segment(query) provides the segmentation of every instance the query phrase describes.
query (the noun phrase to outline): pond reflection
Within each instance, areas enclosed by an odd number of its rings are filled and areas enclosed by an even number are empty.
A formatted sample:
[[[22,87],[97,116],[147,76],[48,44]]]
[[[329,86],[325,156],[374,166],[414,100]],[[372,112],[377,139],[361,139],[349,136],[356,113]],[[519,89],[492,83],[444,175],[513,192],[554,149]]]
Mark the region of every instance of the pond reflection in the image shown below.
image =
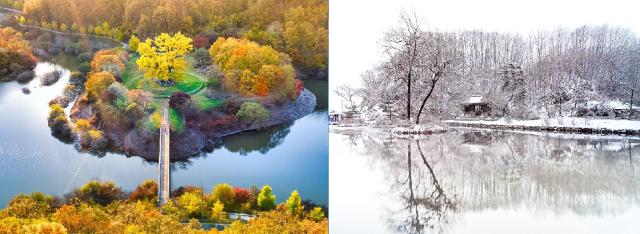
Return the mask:
[[[377,174],[382,178],[371,182],[386,199],[384,204],[368,208],[382,210],[378,218],[386,221],[380,232],[420,233],[461,232],[482,232],[475,225],[483,227],[490,232],[519,232],[517,228],[509,229],[509,218],[523,223],[524,216],[534,225],[534,219],[558,218],[567,219],[575,217],[605,219],[635,212],[640,206],[640,177],[637,172],[640,158],[640,140],[636,138],[609,136],[546,134],[459,129],[450,131],[444,134],[411,138],[398,137],[372,129],[342,131],[333,129],[330,135],[332,163],[331,167],[348,157],[363,157],[364,167],[359,169],[353,164],[350,173]],[[486,215],[492,212],[511,213],[519,214],[498,220]],[[345,172],[331,169],[339,177]],[[337,144],[344,144],[342,149],[333,149]],[[333,208],[334,220],[336,213],[341,209]],[[492,229],[493,225],[503,226],[499,229]],[[340,194],[357,191],[339,191]],[[332,179],[331,184],[340,182]],[[366,223],[377,223],[370,220]]]
[[[285,138],[290,132],[291,123],[282,124],[258,131],[252,131],[233,135],[223,138],[222,145],[229,151],[245,156],[250,153],[256,151],[265,154],[270,150],[279,145],[282,144]]]

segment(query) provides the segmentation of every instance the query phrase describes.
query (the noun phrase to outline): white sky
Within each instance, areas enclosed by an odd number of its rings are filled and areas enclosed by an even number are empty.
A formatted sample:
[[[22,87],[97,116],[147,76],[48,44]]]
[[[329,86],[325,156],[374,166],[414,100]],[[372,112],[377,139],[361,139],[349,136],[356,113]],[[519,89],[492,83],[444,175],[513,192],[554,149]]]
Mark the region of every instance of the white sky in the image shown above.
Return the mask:
[[[614,26],[621,26],[632,29],[640,36],[640,4],[630,0],[581,1],[577,0],[535,0],[529,1],[503,0],[380,0],[331,0],[330,4],[329,19],[329,65],[330,110],[340,110],[340,99],[333,94],[333,90],[340,85],[347,83],[356,86],[360,86],[360,75],[380,61],[381,50],[378,43],[389,28],[397,24],[401,9],[410,10],[414,9],[430,27],[435,27],[442,30],[479,29],[490,31],[527,33],[541,29],[547,29],[559,26],[577,27],[586,24],[608,24]]]

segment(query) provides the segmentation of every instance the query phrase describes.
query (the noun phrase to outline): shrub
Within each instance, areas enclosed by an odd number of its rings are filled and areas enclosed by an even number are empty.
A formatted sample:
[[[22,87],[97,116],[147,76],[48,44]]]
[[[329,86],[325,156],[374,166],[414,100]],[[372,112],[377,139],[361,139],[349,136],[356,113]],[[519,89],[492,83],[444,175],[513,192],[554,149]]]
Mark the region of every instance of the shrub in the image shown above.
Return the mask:
[[[210,65],[212,62],[207,50],[203,48],[198,48],[194,50],[193,50],[192,54],[191,54],[194,60],[194,66],[196,67],[200,67],[208,65]]]
[[[52,220],[63,224],[69,233],[94,233],[109,232],[104,229],[110,226],[107,213],[98,208],[94,208],[86,204],[82,204],[77,206],[73,205],[65,205],[59,208],[52,216]]]
[[[252,194],[249,190],[242,188],[234,188],[234,202],[233,207],[243,212],[246,212],[249,207],[242,207],[246,205],[250,206],[249,202],[250,202]]]
[[[74,71],[75,72],[71,72],[70,78],[70,82],[77,85],[82,84],[85,82],[85,75],[83,73]]]
[[[270,210],[274,208],[275,206],[275,202],[276,196],[272,194],[272,189],[269,185],[264,185],[259,194],[257,202],[258,202],[258,206],[263,210]]]
[[[129,50],[135,52],[138,50],[138,47],[140,43],[140,40],[134,35],[132,35],[130,39],[128,45],[129,43]]]
[[[187,192],[182,195],[176,199],[176,204],[180,207],[185,211],[187,217],[192,218],[193,218],[197,217],[201,210],[203,203],[202,197],[200,193],[194,192]]]
[[[153,100],[153,96],[150,92],[139,89],[135,89],[133,90],[129,90],[127,94],[127,97],[129,101],[135,103],[139,106],[143,108],[148,108],[151,104]]]
[[[235,123],[237,120],[237,118],[233,115],[226,115],[226,116],[212,120],[207,124],[203,125],[204,128],[202,129],[217,129],[227,127],[231,124]]]
[[[74,136],[71,128],[70,123],[66,115],[62,106],[58,104],[54,104],[50,106],[50,110],[48,120],[48,124],[51,129],[53,135],[65,141],[69,141],[73,140]]]
[[[325,219],[325,214],[321,207],[314,207],[313,210],[312,210],[308,213],[308,217],[313,220],[317,222],[319,222]]]
[[[176,92],[171,95],[169,99],[169,103],[170,107],[179,110],[183,111],[184,110],[190,105],[191,101],[191,96],[184,92]]]
[[[216,200],[216,201],[214,204],[212,211],[212,219],[217,222],[220,222],[224,217],[225,219],[223,212],[225,208],[225,206],[220,200]]]
[[[128,91],[121,83],[115,82],[109,86],[105,92],[106,99],[112,104],[119,108],[125,108],[127,104]]]
[[[107,72],[99,72],[90,74],[86,83],[85,87],[89,100],[92,101],[98,100],[98,99],[107,89],[110,85],[116,82],[115,78],[111,73]]]
[[[104,206],[124,197],[124,192],[112,182],[103,182],[91,180],[80,188],[75,191],[75,194],[82,200],[88,202],[96,203]]]
[[[193,38],[193,43],[194,47],[199,49],[203,48],[205,49],[209,47],[210,46],[210,42],[208,37],[204,35],[198,35]]]
[[[53,36],[52,34],[48,32],[44,32],[37,37],[36,41],[39,42],[52,42],[53,38]]]
[[[134,191],[130,194],[128,200],[131,201],[140,200],[149,201],[155,203],[157,198],[158,189],[158,185],[155,180],[145,180],[142,184],[138,185]]]
[[[41,193],[34,193],[30,196],[21,194],[13,198],[9,202],[7,206],[4,210],[5,213],[13,217],[25,219],[29,219],[44,218],[51,208],[49,203],[53,200],[51,196],[47,196]]]
[[[159,111],[157,111],[155,112],[149,116],[147,123],[147,128],[151,131],[155,131],[159,129],[161,125],[162,121],[162,117]]]
[[[91,149],[96,150],[103,150],[107,145],[107,140],[104,136],[103,132],[99,130],[91,129],[93,130],[89,130],[88,134],[90,139],[90,145]]]
[[[89,62],[83,62],[78,65],[78,71],[82,73],[86,73],[85,74],[91,71],[91,66]]]
[[[269,118],[270,112],[259,103],[255,102],[246,102],[241,105],[240,110],[236,114],[237,118],[244,122],[251,123],[265,122]]]
[[[94,58],[91,63],[92,70],[96,72],[107,71],[112,73],[116,75],[120,75],[123,70],[124,70],[125,66],[116,55],[113,55],[110,54],[106,55],[94,56]]]
[[[215,76],[211,76],[207,81],[207,86],[211,88],[218,88],[220,83],[219,79]]]
[[[220,184],[218,184],[213,190],[211,195],[211,199],[214,201],[218,201],[222,202],[227,209],[231,208],[232,205],[234,201],[235,196],[233,188],[228,184],[224,183]]]
[[[11,63],[9,67],[9,69],[13,72],[17,72],[22,70],[23,68],[24,67],[16,63]]]
[[[297,217],[301,215],[303,211],[303,207],[301,203],[301,199],[298,192],[295,189],[291,194],[289,198],[287,199],[286,204],[289,214],[293,216]]]
[[[90,62],[92,58],[92,53],[88,52],[84,52],[84,53],[79,54],[77,57],[79,61],[79,62],[83,63],[86,62]]]

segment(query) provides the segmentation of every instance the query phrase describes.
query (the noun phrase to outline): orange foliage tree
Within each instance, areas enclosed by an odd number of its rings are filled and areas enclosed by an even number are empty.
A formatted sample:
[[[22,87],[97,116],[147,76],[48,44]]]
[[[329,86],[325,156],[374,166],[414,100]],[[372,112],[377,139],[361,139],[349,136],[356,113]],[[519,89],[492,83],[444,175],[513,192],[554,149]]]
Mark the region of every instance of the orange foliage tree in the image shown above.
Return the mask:
[[[110,49],[108,50],[102,50],[95,53],[93,59],[91,63],[92,70],[95,72],[100,72],[104,71],[109,72],[119,76],[124,69],[128,59],[128,55],[126,51],[115,49]]]
[[[88,98],[93,101],[97,100],[107,89],[112,83],[116,82],[115,78],[111,73],[107,72],[98,72],[94,73],[91,73],[88,78],[85,85],[86,90]]]
[[[227,38],[218,38],[209,51],[214,61],[220,68],[224,75],[226,88],[246,96],[266,96],[270,94],[276,94],[280,96],[294,98],[297,96],[295,92],[295,71],[288,56],[275,50],[269,46],[261,46],[254,42],[245,39]]]
[[[6,28],[0,29],[0,48],[4,48],[10,51],[15,52],[24,57],[28,60],[35,63],[37,59],[35,57],[31,52],[28,42],[22,38],[22,34],[12,28],[8,27]]]

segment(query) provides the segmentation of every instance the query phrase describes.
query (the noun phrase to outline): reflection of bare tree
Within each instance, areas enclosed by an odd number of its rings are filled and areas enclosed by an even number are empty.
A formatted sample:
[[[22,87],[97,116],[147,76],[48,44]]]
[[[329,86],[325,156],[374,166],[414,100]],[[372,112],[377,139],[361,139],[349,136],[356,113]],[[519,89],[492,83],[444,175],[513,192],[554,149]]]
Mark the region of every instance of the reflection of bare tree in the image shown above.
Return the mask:
[[[409,215],[404,217],[397,223],[391,221],[396,230],[406,233],[422,233],[426,231],[425,228],[431,230],[442,227],[439,225],[447,222],[447,214],[456,210],[455,205],[448,197],[438,181],[434,171],[424,155],[419,140],[416,140],[416,144],[423,163],[425,167],[418,165],[412,165],[411,146],[411,141],[407,139],[407,166],[408,176],[406,181],[397,181],[403,185],[407,185],[408,189],[408,194],[402,193],[401,197],[403,204],[403,210],[408,211]],[[424,183],[420,179],[428,179]],[[425,175],[425,168],[429,175]],[[417,173],[416,179],[414,179],[415,173]]]
[[[413,233],[446,231],[447,223],[455,222],[459,213],[474,212],[480,213],[489,209],[502,209],[571,213],[583,216],[617,214],[640,204],[640,176],[637,172],[640,159],[640,140],[633,138],[602,136],[581,136],[561,134],[539,134],[493,131],[480,134],[466,134],[470,130],[459,130],[412,140],[400,138],[381,132],[356,132],[357,138],[358,150],[353,152],[371,159],[369,163],[374,170],[383,170],[386,178],[380,182],[385,184],[384,188],[391,202],[383,207],[391,211],[384,217],[395,231]]]

